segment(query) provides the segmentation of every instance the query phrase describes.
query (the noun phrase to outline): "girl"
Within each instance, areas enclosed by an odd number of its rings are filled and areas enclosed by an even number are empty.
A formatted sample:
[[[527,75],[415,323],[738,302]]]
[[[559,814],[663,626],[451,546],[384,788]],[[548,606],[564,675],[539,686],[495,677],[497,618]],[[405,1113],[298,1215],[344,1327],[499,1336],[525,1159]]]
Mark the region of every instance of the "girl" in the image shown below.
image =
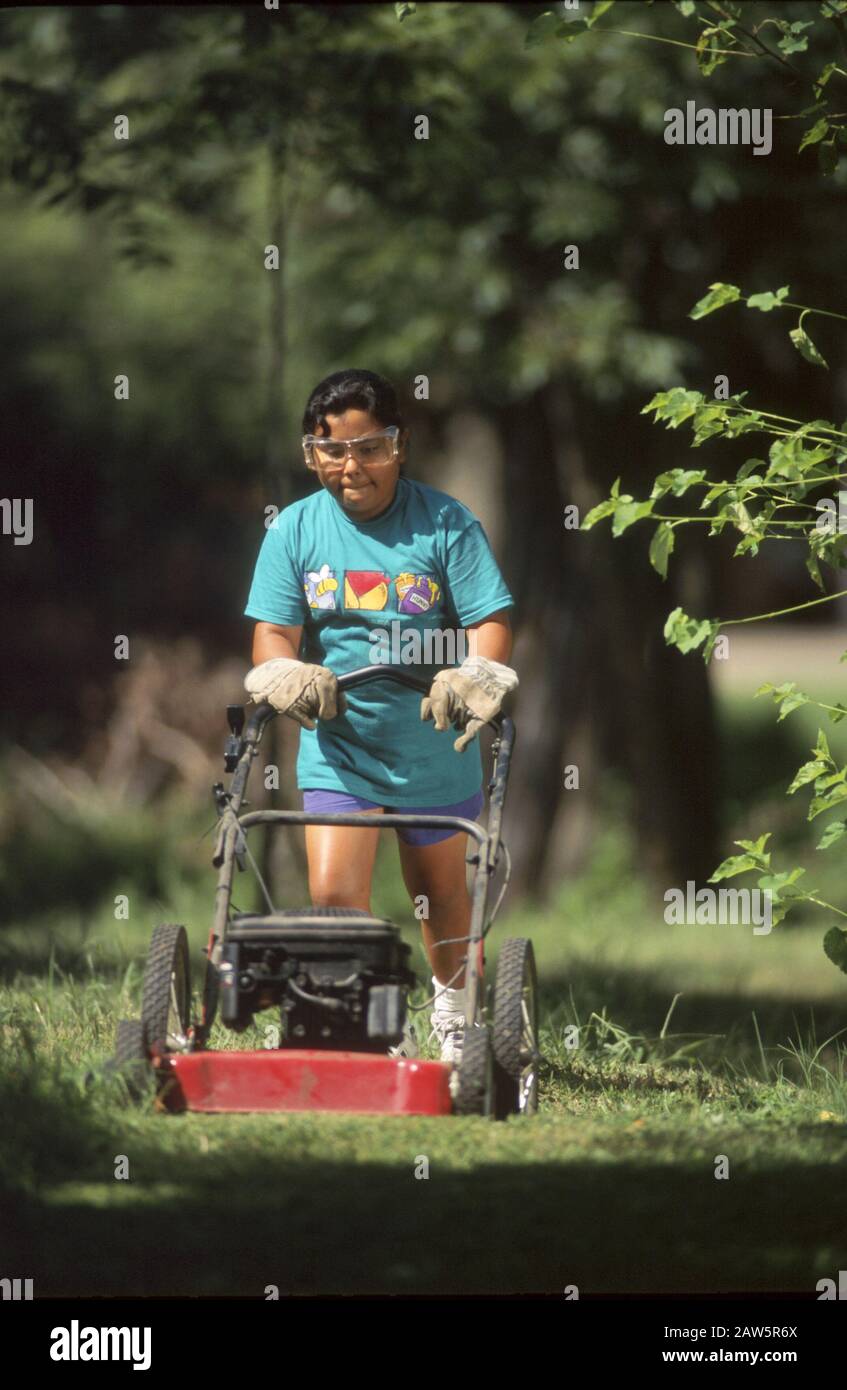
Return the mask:
[[[508,664],[513,639],[507,612],[514,605],[478,519],[457,499],[402,475],[409,440],[391,383],[371,371],[346,369],[326,377],[311,393],[303,419],[305,461],[322,485],[316,493],[283,509],[267,530],[260,549],[245,614],[256,621],[246,689],[257,702],[266,700],[302,725],[296,773],[305,811],[314,813],[412,811],[477,818],[484,802],[477,730],[499,710],[504,696],[519,683]],[[464,959],[470,923],[464,835],[455,831],[405,828],[397,831],[403,879],[411,899],[424,897],[423,937],[436,995],[432,1023],[444,1061],[459,1061],[464,1020]],[[313,905],[369,908],[378,832],[374,827],[306,826],[309,887]],[[393,649],[426,657],[405,666],[432,684],[425,698],[389,680],[344,693],[337,690],[336,674],[383,661],[389,632]],[[472,655],[448,666],[449,639],[461,649],[467,628]],[[394,1051],[412,1055],[417,1049],[407,1026],[406,1042]],[[439,736],[452,725],[462,733],[454,742]]]

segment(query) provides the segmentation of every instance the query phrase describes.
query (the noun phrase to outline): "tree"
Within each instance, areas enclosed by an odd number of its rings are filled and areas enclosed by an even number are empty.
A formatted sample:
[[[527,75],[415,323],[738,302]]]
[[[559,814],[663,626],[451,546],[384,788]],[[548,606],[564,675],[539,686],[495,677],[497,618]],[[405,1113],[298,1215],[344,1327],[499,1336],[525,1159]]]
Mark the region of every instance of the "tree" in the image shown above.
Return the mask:
[[[673,430],[686,423],[692,430],[692,449],[714,438],[751,443],[750,435],[771,438],[767,459],[747,458],[730,479],[709,477],[707,468],[675,468],[657,476],[646,500],[620,493],[620,478],[615,480],[608,498],[592,509],[582,525],[589,530],[603,518],[610,518],[614,537],[647,518],[658,522],[650,544],[650,562],[665,580],[678,529],[708,521],[710,538],[731,527],[740,535],[733,557],[757,556],[763,546],[778,542],[804,546],[807,574],[823,595],[778,610],[731,619],[697,619],[678,606],[669,614],[663,630],[667,644],[686,654],[701,647],[707,664],[730,626],[772,619],[847,597],[847,589],[827,594],[821,565],[840,572],[847,559],[842,490],[836,503],[830,495],[847,476],[847,430],[822,417],[806,421],[745,403],[746,391],[727,397],[726,378],[716,378],[721,384],[712,397],[678,386],[657,393],[642,409]],[[817,102],[798,114],[817,117],[801,136],[798,152],[817,144],[820,175],[833,176],[846,136],[825,90],[831,77],[847,79],[847,72],[833,60],[804,73],[783,55],[807,53],[814,21],[759,16],[751,29],[742,24],[749,6],[713,4],[707,7],[720,21],[703,28],[696,51],[704,76],[731,57],[772,58],[792,73],[791,88],[811,88]],[[711,874],[712,883],[747,872],[759,873],[758,887],[768,895],[772,924],[779,923],[798,902],[809,902],[847,918],[847,911],[822,900],[818,890],[799,884],[805,870],[801,865],[776,873],[767,846],[771,831],[736,843],[743,853],[726,858]],[[805,326],[811,315],[847,323],[847,315],[791,301],[789,285],[744,296],[736,284],[715,281],[689,313],[696,321],[739,302],[762,314],[800,314],[787,337],[805,362],[828,371],[828,364]],[[841,807],[847,799],[847,765],[840,768],[820,727],[811,757],[795,773],[786,794],[811,788],[808,821]],[[847,706],[811,700],[793,681],[776,686],[766,681],[755,694],[773,696],[780,722],[798,708],[816,704],[835,725],[847,715]],[[847,974],[847,929],[832,925],[823,942],[828,956]],[[820,7],[824,19],[833,21],[843,47],[847,50],[847,5],[828,0]],[[702,487],[704,493],[695,516],[658,511]],[[840,815],[827,824],[816,849],[827,850],[847,834],[847,822]],[[759,32],[771,23],[781,35],[775,52],[762,41]],[[676,7],[703,22],[690,0]]]
[[[130,499],[152,548],[144,568],[121,572],[137,614],[153,624],[171,609],[156,584],[166,537],[186,546],[198,529],[195,495],[214,477],[228,510],[203,523],[223,556],[207,586],[189,583],[178,594],[181,621],[207,622],[210,641],[243,642],[244,625],[230,596],[243,581],[262,509],[285,493],[263,479],[269,358],[256,351],[257,293],[268,312],[261,252],[270,238],[263,176],[275,128],[286,135],[285,169],[298,205],[286,228],[287,343],[281,391],[286,437],[296,437],[296,412],[318,375],[353,361],[385,371],[412,401],[412,434],[443,445],[453,414],[471,404],[495,422],[503,446],[499,499],[508,538],[501,560],[518,602],[521,741],[506,823],[519,886],[541,890],[568,864],[574,801],[563,785],[564,766],[579,760],[581,799],[601,815],[600,771],[610,763],[633,790],[630,812],[643,859],[663,883],[714,863],[717,816],[713,728],[706,671],[674,660],[661,639],[668,597],[629,534],[617,545],[565,529],[565,507],[587,514],[626,465],[634,487],[676,463],[675,440],[656,436],[637,412],[645,396],[685,369],[696,383],[714,343],[695,349],[680,330],[681,311],[730,258],[746,284],[779,284],[785,250],[773,230],[820,245],[819,274],[826,283],[838,272],[838,182],[823,191],[805,172],[789,186],[780,152],[767,173],[720,150],[684,150],[660,160],[662,110],[686,100],[695,61],[683,48],[600,33],[605,14],[584,42],[524,44],[525,6],[427,6],[399,22],[390,6],[179,11],[100,9],[2,17],[7,179],[30,197],[80,209],[131,255],[150,297],[165,299],[192,257],[190,226],[212,237],[216,256],[205,295],[194,282],[183,309],[185,349],[151,368],[144,429],[128,439],[121,419],[105,441],[94,398],[85,426],[92,454],[116,459],[112,471],[100,466],[91,492],[120,515]],[[707,547],[695,544],[667,581],[680,607],[693,587],[708,599],[715,572]],[[84,542],[92,572],[103,574],[120,549],[105,524]],[[756,338],[739,336],[721,348],[730,379],[747,368]],[[684,20],[668,7],[639,10],[641,24],[659,39]],[[730,101],[741,101],[749,79],[726,64],[714,74]],[[700,731],[688,783],[678,775],[692,708]],[[110,131],[116,112],[128,114],[137,137],[115,151]],[[777,359],[786,399],[802,391],[793,362]],[[285,449],[291,496],[305,488],[294,449]],[[207,298],[220,305],[214,338],[200,330]],[[762,100],[779,90],[776,74],[755,77]],[[137,294],[124,275],[115,295],[125,309]],[[92,593],[93,612],[108,614],[112,593]],[[238,372],[223,414],[217,385]],[[229,594],[229,627],[218,620],[224,594]],[[103,350],[91,378],[111,359]],[[413,399],[421,377],[429,396]],[[176,328],[163,320],[160,343]]]

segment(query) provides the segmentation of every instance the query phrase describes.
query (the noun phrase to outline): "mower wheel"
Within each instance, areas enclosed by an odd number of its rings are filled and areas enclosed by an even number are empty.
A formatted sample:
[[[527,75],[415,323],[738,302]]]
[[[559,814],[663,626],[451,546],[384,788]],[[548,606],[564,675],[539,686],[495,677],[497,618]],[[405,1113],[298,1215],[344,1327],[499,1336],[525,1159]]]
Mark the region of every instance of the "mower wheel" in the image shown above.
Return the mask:
[[[463,1032],[461,1059],[451,1078],[451,1088],[455,1113],[462,1115],[480,1115],[491,1118],[493,1106],[493,1057],[489,1029],[484,1025],[468,1027]]]
[[[187,935],[184,926],[173,924],[159,924],[154,930],[147,958],[143,984],[141,1016],[147,1045],[157,1044],[162,1050],[186,1051],[191,1008],[190,969]]]
[[[144,1028],[141,1020],[123,1019],[118,1022],[114,1057],[107,1064],[108,1073],[121,1073],[131,1099],[139,1103],[150,1095],[154,1087],[154,1077],[144,1036]]]
[[[523,1115],[537,1112],[538,1101],[538,1024],[537,975],[532,944],[528,939],[510,938],[505,941],[498,958],[493,997],[494,1100],[496,1118],[503,1119],[512,1114]]]

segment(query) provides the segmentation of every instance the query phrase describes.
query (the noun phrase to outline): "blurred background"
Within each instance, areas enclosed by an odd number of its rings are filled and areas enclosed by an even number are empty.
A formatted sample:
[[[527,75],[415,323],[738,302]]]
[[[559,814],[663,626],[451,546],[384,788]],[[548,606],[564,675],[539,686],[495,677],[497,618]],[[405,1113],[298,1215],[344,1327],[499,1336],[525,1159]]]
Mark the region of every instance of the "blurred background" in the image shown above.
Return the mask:
[[[753,405],[802,420],[847,416],[847,381],[838,319],[816,319],[814,337],[831,370],[811,367],[788,342],[786,316],[731,307],[695,323],[687,314],[716,280],[842,311],[846,169],[822,178],[813,148],[798,155],[798,113],[810,100],[788,61],[727,61],[705,79],[695,61],[689,5],[619,3],[577,41],[526,34],[541,4],[424,4],[401,21],[393,4],[6,9],[0,16],[0,406],[4,497],[33,500],[31,544],[0,536],[4,692],[0,708],[0,1179],[4,1272],[35,1276],[39,1293],[253,1293],[275,1279],[293,1291],[560,1289],[574,1277],[594,1289],[801,1288],[843,1266],[844,1201],[831,1177],[843,1157],[845,1057],[826,1042],[844,1027],[844,980],[820,949],[828,914],[803,907],[767,936],[741,926],[668,927],[663,918],[665,890],[705,881],[739,838],[774,832],[775,868],[801,863],[824,901],[838,902],[844,874],[786,788],[817,734],[813,707],[780,721],[755,688],[788,680],[830,704],[841,699],[847,629],[842,601],[787,620],[731,628],[728,660],[667,648],[662,625],[677,604],[696,617],[740,618],[816,598],[801,549],[788,542],[733,560],[736,535],[681,529],[665,583],[647,561],[651,527],[580,532],[564,526],[566,506],[585,516],[614,482],[639,499],[659,472],[679,465],[732,477],[751,444],[710,441],[692,457],[686,430],[665,431],[639,412],[655,391],[677,385],[712,393],[719,373]],[[199,975],[214,902],[212,783],[224,778],[225,705],[242,701],[254,623],[242,616],[269,507],[283,507],[313,490],[298,444],[305,399],[322,376],[349,365],[384,372],[395,384],[411,430],[410,474],[458,497],[482,519],[514,598],[517,742],[503,831],[514,862],[511,890],[493,935],[530,935],[540,964],[543,1110],[532,1123],[427,1122],[318,1116],[188,1117],[184,1125],[122,1110],[87,1081],[113,1048],[117,1017],[137,1014],[147,942],[156,921],[186,922]],[[773,108],[774,146],[766,158],[742,146],[666,146],[664,111],[698,105]],[[382,836],[373,907],[401,924],[422,980],[429,974],[389,833]],[[302,833],[254,842],[280,905],[304,902]],[[264,762],[280,765],[279,791],[250,782],[252,804],[299,805],[292,775],[298,729],[281,718],[267,731]],[[779,4],[779,15],[810,26],[799,62],[813,76],[841,56],[841,40],[816,3]],[[701,1164],[717,1145],[742,1159],[729,1196],[716,1203]],[[408,1153],[436,1155],[442,1184],[409,1201]],[[144,1177],[133,1189],[112,1179],[115,1147]],[[212,1046],[263,1046],[261,1029],[236,1039],[216,1024]],[[236,906],[257,905],[252,877],[236,879]],[[843,723],[829,731],[835,758],[847,760]],[[486,1171],[468,1205],[467,1172]]]
[[[300,454],[301,413],[313,384],[338,367],[365,366],[393,379],[411,428],[411,474],[462,499],[483,521],[515,599],[518,740],[504,831],[514,859],[509,909],[544,908],[590,952],[603,894],[622,887],[661,934],[662,892],[691,878],[703,883],[737,837],[772,828],[797,855],[815,860],[802,809],[783,794],[816,729],[813,710],[781,723],[752,693],[761,682],[794,679],[818,698],[836,699],[847,632],[842,605],[821,605],[802,620],[731,629],[730,659],[710,665],[666,647],[661,628],[670,609],[736,618],[813,597],[801,550],[787,544],[732,561],[735,539],[682,532],[664,584],[647,561],[648,530],[577,532],[564,526],[565,506],[586,514],[620,474],[623,488],[640,497],[663,468],[697,465],[725,477],[749,446],[708,443],[689,465],[688,436],[653,425],[639,411],[655,390],[679,383],[709,392],[719,372],[752,403],[803,419],[847,414],[847,383],[835,320],[815,320],[829,373],[810,367],[789,344],[784,318],[731,309],[694,324],[686,315],[711,282],[727,279],[749,293],[786,284],[803,304],[841,304],[845,170],[827,180],[779,119],[767,159],[743,147],[665,146],[664,110],[687,102],[794,109],[779,63],[726,62],[705,81],[687,49],[647,38],[693,38],[674,6],[619,4],[616,33],[524,44],[538,5],[427,4],[400,23],[392,5],[160,8],[107,6],[6,12],[2,17],[2,180],[0,184],[0,381],[5,494],[34,499],[32,544],[1,544],[5,694],[0,711],[0,910],[9,965],[76,959],[94,943],[140,946],[155,916],[183,914],[202,941],[211,915],[212,782],[221,778],[225,704],[242,700],[253,624],[242,615],[269,506],[283,507],[314,488]],[[277,835],[263,862],[285,902],[304,897],[301,840]],[[295,726],[275,728],[266,759],[283,769],[276,805],[294,802]],[[408,919],[393,843],[382,846],[379,903]],[[816,72],[832,54],[819,25],[806,60]],[[809,970],[825,994],[838,977],[816,954]],[[560,897],[592,886],[576,919]],[[115,894],[129,896],[129,921],[114,920]],[[565,246],[579,246],[579,269],[564,269]],[[129,377],[129,400],[114,399],[116,375]],[[130,139],[113,138],[117,116],[128,118]],[[564,789],[567,766],[579,767],[579,788]],[[429,139],[413,138],[419,116],[429,117]],[[115,660],[118,635],[128,637],[129,660]],[[816,5],[780,7],[808,19]],[[254,777],[254,805],[270,796]]]

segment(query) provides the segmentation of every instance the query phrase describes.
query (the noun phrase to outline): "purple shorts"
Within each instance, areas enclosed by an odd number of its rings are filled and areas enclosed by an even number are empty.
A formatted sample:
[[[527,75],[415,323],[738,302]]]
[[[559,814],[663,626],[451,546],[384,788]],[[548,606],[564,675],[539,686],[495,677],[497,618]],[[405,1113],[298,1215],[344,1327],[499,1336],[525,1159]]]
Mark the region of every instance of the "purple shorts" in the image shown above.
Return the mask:
[[[385,806],[348,793],[326,789],[308,789],[303,791],[303,808],[306,813],[327,814],[373,810],[390,812],[455,816],[475,821],[484,804],[484,796],[482,790],[461,802],[449,805],[409,808]],[[409,827],[396,827],[399,836],[405,843],[418,846],[434,844],[458,833],[454,828],[440,829]]]

